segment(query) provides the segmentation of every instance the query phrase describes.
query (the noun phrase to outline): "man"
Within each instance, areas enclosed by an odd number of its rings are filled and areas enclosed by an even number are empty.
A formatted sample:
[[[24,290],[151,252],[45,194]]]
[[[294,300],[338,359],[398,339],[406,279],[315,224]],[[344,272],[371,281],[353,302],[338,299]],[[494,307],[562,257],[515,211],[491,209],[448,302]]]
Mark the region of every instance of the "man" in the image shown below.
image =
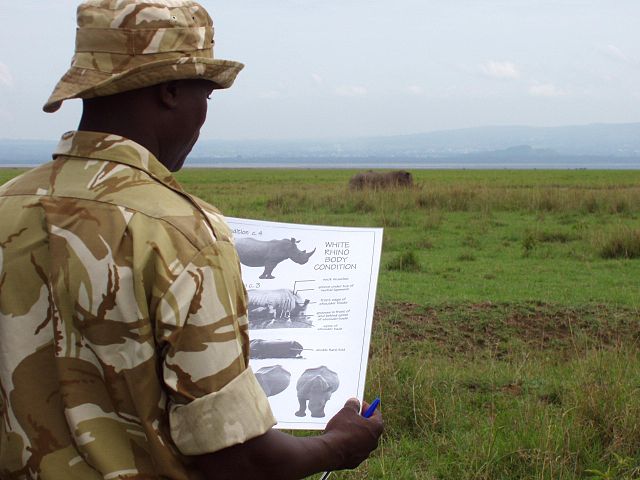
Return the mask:
[[[357,400],[350,400],[330,422],[323,435],[300,439],[272,429],[275,422],[266,398],[248,365],[247,302],[230,231],[217,210],[185,192],[169,172],[178,170],[197,139],[207,112],[207,99],[214,89],[229,88],[243,65],[213,58],[213,25],[203,7],[188,0],[90,0],[79,6],[76,51],[73,62],[43,109],[55,112],[65,99],[82,98],[85,106],[78,131],[64,134],[51,162],[26,173],[0,189],[0,478],[85,479],[226,479],[295,479],[322,471],[356,467],[375,449],[382,430],[382,417],[361,418]]]

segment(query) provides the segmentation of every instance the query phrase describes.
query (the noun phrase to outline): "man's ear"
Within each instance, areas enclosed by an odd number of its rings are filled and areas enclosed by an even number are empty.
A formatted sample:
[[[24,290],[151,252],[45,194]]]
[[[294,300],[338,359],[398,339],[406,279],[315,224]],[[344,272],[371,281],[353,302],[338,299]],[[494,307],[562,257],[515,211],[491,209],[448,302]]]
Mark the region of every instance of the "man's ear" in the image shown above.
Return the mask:
[[[178,81],[170,81],[158,85],[159,93],[159,98],[162,104],[166,108],[171,109],[175,109],[178,105],[178,98],[179,86]]]

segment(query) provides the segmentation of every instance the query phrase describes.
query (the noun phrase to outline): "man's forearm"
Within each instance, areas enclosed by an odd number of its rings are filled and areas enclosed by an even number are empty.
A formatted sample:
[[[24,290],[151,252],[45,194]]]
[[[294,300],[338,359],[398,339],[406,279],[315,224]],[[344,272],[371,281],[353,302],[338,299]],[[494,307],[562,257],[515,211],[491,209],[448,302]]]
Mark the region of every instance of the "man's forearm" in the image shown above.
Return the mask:
[[[331,446],[327,434],[311,437],[295,437],[272,429],[265,434],[240,445],[236,445],[215,453],[201,456],[197,458],[197,465],[207,479],[214,479],[289,480],[301,479],[318,472],[335,469],[342,463],[343,459],[339,458],[339,454]]]
[[[350,398],[345,405],[329,422],[324,433],[313,437],[295,437],[272,429],[263,435],[248,441],[211,454],[201,456],[196,459],[197,464],[206,479],[267,480],[297,480],[322,471],[357,468],[377,447],[379,438],[383,430],[382,416],[377,411],[369,420],[360,416],[360,404],[356,398]],[[364,403],[364,408],[368,408],[368,404]]]

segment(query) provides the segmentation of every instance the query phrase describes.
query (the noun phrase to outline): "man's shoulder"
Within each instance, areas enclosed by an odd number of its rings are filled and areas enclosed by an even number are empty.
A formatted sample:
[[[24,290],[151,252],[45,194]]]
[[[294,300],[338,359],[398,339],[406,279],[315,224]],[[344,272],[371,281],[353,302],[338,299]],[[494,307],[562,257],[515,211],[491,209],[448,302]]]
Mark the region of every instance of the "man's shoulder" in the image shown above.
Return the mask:
[[[138,214],[152,221],[157,221],[169,224],[198,249],[203,248],[220,237],[226,238],[229,234],[221,214],[213,207],[190,196],[179,189],[174,188],[154,178],[146,171],[115,162],[88,159],[82,160],[76,158],[68,159],[63,157],[27,172],[0,188],[0,197],[24,196],[49,203],[70,203],[90,209],[112,210],[120,215],[124,212],[130,217]],[[213,230],[208,225],[213,225]]]
[[[188,200],[179,192],[154,179],[145,171],[120,163],[102,160],[70,158],[63,157],[40,166],[23,174],[9,182],[0,189],[1,196],[33,195],[66,198],[99,202],[116,206],[122,206],[154,216],[159,217],[184,213],[188,213]]]

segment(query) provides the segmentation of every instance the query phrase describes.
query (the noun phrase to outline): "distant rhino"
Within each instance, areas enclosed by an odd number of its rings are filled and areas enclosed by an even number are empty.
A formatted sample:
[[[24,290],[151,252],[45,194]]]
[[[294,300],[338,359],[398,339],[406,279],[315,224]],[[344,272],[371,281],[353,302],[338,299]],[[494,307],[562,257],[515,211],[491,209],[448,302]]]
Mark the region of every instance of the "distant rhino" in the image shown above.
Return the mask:
[[[258,290],[252,289],[248,291],[248,319],[251,324],[281,321],[285,321],[290,324],[293,320],[304,319],[306,309],[310,302],[308,299],[304,299],[297,294],[287,289],[269,290]]]
[[[278,394],[285,390],[289,386],[291,374],[280,365],[273,365],[275,366],[264,367],[258,370],[255,374],[256,378],[264,391],[267,397],[273,396]]]
[[[369,170],[371,171],[359,173],[350,178],[349,185],[350,190],[361,190],[366,188],[377,189],[400,187],[411,187],[413,184],[413,178],[411,173],[407,171],[401,170],[385,172],[377,172]]]
[[[300,265],[306,264],[311,256],[315,253],[315,249],[309,253],[299,250],[297,246],[299,242],[295,238],[278,240],[262,241],[251,238],[241,238],[236,240],[236,247],[240,261],[244,265],[251,267],[264,267],[264,271],[259,278],[264,279],[272,279],[276,278],[272,274],[273,269],[282,261],[289,259]]]
[[[306,417],[307,402],[312,417],[317,418],[325,417],[324,407],[333,394],[339,387],[339,378],[337,374],[325,366],[309,369],[302,374],[297,383],[297,393],[300,409],[294,414],[299,417]]]

